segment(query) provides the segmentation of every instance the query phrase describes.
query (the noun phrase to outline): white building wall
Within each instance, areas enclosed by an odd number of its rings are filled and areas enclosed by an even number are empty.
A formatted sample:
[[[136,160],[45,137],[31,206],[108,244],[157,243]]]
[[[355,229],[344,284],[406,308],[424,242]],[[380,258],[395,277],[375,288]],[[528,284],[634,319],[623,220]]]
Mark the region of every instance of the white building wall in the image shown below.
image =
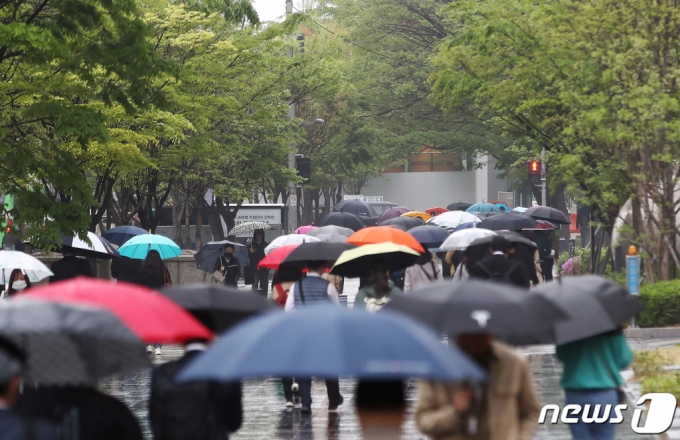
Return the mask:
[[[460,201],[470,203],[478,202],[476,190],[476,171],[462,171],[458,172],[422,172],[400,173],[387,173],[370,180],[361,192],[363,196],[383,196],[384,200],[408,207],[415,210],[423,210],[437,206],[445,207],[451,203]]]

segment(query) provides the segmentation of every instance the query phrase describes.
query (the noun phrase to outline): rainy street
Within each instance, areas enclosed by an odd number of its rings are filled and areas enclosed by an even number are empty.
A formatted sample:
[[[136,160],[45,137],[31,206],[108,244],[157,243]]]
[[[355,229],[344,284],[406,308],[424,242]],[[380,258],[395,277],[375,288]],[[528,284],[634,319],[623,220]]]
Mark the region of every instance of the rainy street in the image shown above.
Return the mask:
[[[361,437],[357,418],[353,409],[352,394],[355,385],[353,380],[340,380],[340,389],[345,401],[337,414],[328,414],[326,391],[323,381],[315,381],[312,391],[313,401],[311,416],[301,416],[299,410],[286,411],[284,407],[285,402],[280,382],[276,379],[246,381],[243,391],[244,419],[242,428],[230,438],[237,440],[283,439],[288,440],[353,440]],[[561,367],[554,355],[554,346],[534,346],[522,349],[528,359],[542,404],[563,404],[563,393],[559,386]],[[139,419],[146,438],[152,439],[147,418],[147,401],[149,392],[150,376],[149,371],[139,374],[119,376],[103,382],[99,388],[125,401]],[[413,402],[415,398],[415,388],[412,383],[408,388],[409,416],[403,428],[403,439],[414,440],[427,438],[418,432],[413,416]],[[539,427],[534,439],[550,439],[559,440],[571,438],[567,425],[560,423],[556,425],[546,425]],[[633,433],[630,427],[632,409],[624,414],[625,421],[618,428],[617,439],[623,440],[632,439],[640,440],[645,438]],[[155,364],[179,358],[182,352],[179,346],[164,347],[163,355],[153,358]],[[345,286],[348,303],[352,306],[359,284],[350,279]]]

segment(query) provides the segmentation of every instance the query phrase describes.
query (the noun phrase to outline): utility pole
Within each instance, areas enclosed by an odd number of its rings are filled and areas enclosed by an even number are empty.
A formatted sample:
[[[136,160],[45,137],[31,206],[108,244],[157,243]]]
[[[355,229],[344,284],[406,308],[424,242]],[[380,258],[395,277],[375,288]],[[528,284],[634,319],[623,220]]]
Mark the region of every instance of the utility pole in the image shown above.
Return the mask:
[[[541,181],[542,201],[541,206],[547,206],[547,181],[546,177],[545,158],[545,148],[543,148],[541,154],[541,170],[540,177]]]
[[[298,227],[297,222],[297,205],[300,201],[297,198],[295,181],[291,180],[288,185],[288,200],[283,202],[288,206],[288,229],[285,233],[291,233]],[[288,155],[288,169],[296,169],[296,149],[294,145],[291,145]],[[293,0],[286,0],[286,17],[290,16],[293,12]],[[295,104],[290,102],[288,115],[291,119],[295,119]],[[294,53],[292,49],[288,52],[288,56],[293,57]]]

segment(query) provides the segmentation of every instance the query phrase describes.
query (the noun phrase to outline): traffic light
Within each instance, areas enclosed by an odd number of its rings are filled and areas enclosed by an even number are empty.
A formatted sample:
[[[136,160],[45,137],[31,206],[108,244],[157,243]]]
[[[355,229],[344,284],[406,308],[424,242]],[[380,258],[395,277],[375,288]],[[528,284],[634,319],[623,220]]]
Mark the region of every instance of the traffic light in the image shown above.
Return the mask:
[[[303,179],[302,184],[308,184],[310,180],[311,176],[311,162],[310,158],[300,157],[296,157],[296,167],[298,175]]]
[[[530,183],[541,183],[541,163],[536,158],[528,162],[529,175],[529,179]]]

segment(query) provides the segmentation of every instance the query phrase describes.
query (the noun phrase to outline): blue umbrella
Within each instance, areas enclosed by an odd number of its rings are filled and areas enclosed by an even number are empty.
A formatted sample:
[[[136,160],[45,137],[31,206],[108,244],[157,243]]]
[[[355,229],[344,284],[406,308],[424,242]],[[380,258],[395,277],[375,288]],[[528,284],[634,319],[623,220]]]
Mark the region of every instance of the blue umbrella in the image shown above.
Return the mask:
[[[282,377],[328,377],[350,376],[362,379],[403,379],[418,377],[451,382],[484,380],[485,375],[481,368],[457,348],[445,346],[434,332],[401,314],[387,312],[371,313],[331,305],[309,307],[290,313],[269,313],[243,323],[222,335],[211,349],[198,357],[180,372],[179,381],[205,380],[233,381],[245,378]]]
[[[249,260],[249,258],[245,250],[245,245],[227,240],[210,242],[203,246],[200,251],[195,254],[194,257],[196,263],[197,269],[212,273],[214,270],[215,263],[219,257],[223,255],[223,249],[226,244],[231,244],[235,247],[234,257],[238,260],[243,268]]]
[[[497,203],[493,206],[495,206],[502,212],[508,213],[511,212],[511,208],[506,204],[502,203]]]
[[[474,213],[479,212],[485,213],[483,212],[493,212],[500,213],[501,211],[499,208],[492,204],[488,203],[477,203],[468,208],[466,212]]]
[[[100,235],[111,243],[116,245],[121,246],[126,242],[135,236],[149,234],[149,232],[141,228],[133,226],[124,225],[113,228]]]
[[[156,250],[160,255],[163,260],[176,257],[181,254],[181,248],[175,242],[168,238],[161,235],[151,234],[137,236],[127,241],[124,245],[119,248],[118,252],[123,256],[134,259],[145,259],[149,250]]]
[[[414,228],[407,231],[410,234],[420,243],[426,248],[429,249],[438,248],[450,234],[446,229],[436,226],[427,225]]]
[[[453,232],[456,232],[463,229],[476,228],[479,223],[480,222],[467,222],[469,223],[464,223],[453,229]]]

